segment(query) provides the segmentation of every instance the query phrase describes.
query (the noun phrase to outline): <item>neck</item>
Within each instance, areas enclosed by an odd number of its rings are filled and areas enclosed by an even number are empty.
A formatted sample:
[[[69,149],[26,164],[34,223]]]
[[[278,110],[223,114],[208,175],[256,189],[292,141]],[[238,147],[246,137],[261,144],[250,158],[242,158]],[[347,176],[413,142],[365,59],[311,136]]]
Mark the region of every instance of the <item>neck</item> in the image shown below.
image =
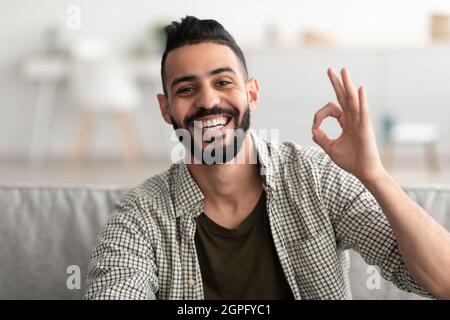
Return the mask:
[[[262,183],[258,165],[249,160],[256,159],[255,149],[252,138],[247,134],[245,141],[235,159],[232,160],[231,163],[214,165],[192,164],[187,165],[189,170],[204,196],[207,201],[214,203],[220,203],[225,201],[229,204],[235,203],[236,204],[249,195],[260,194],[262,191]]]

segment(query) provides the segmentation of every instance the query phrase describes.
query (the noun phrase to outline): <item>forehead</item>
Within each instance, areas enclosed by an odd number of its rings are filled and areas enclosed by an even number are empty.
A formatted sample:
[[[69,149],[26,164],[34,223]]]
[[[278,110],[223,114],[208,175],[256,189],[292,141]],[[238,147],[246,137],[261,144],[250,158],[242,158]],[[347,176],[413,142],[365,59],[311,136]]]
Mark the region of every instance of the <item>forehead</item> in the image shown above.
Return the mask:
[[[214,43],[199,43],[201,44],[187,45],[183,46],[172,51],[167,56],[165,64],[165,69],[166,77],[169,82],[173,79],[179,77],[189,75],[203,76],[210,71],[220,67],[230,67],[238,74],[242,74],[239,60],[234,52],[227,46]]]

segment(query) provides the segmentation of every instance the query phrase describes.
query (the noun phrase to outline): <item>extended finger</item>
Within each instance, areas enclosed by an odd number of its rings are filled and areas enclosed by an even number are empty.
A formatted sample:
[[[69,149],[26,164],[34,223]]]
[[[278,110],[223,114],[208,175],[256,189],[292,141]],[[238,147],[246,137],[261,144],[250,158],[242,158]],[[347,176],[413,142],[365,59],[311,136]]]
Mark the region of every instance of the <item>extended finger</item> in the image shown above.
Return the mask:
[[[370,115],[368,105],[365,88],[361,86],[358,91],[358,96],[360,108],[360,119],[363,124],[370,123]]]
[[[339,78],[336,74],[332,68],[328,68],[327,73],[334,89],[337,98],[340,104],[343,108],[345,108],[344,106],[346,102],[345,98],[346,94],[345,95],[345,90]]]
[[[343,82],[346,95],[347,108],[352,112],[357,113],[359,110],[359,105],[357,92],[353,84],[349,73],[347,69],[343,68],[341,71],[341,74]]]

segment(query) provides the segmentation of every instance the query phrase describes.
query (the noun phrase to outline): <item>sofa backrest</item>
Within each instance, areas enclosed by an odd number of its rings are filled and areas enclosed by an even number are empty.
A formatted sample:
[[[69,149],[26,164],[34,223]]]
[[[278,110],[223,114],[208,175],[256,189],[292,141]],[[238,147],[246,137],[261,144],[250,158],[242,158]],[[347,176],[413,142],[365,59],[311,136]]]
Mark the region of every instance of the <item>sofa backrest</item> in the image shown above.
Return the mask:
[[[103,227],[116,202],[126,190],[119,188],[50,186],[1,186],[0,194],[0,299],[81,299],[84,293],[89,259],[99,233]],[[81,289],[76,281],[76,277],[81,277]]]
[[[112,212],[117,201],[127,192],[128,188],[83,186],[84,187],[58,186],[0,186],[0,299],[82,299],[85,291],[88,263],[98,235]],[[357,254],[352,253],[351,281],[354,299],[404,299],[417,298],[418,296],[401,292],[389,283],[382,281],[380,288],[368,288],[367,284],[368,278],[374,274]],[[450,188],[408,188],[407,192],[424,207],[441,223],[450,231]]]

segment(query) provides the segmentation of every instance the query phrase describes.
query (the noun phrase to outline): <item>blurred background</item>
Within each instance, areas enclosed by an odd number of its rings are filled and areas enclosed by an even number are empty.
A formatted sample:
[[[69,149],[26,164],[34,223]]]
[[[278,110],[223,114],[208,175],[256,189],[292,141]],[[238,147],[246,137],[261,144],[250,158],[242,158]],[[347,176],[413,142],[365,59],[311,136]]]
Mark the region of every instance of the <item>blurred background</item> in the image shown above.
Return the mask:
[[[450,27],[450,0],[314,0],[271,1],[263,0],[241,1],[134,0],[122,1],[0,0],[0,183],[38,183],[134,185],[169,167],[172,149],[176,143],[171,139],[172,129],[161,118],[155,95],[161,91],[159,71],[162,48],[162,26],[186,15],[217,19],[233,34],[246,56],[250,74],[260,80],[261,102],[252,117],[254,129],[279,129],[280,140],[294,141],[302,145],[312,145],[310,129],[314,113],[330,100],[335,100],[334,93],[326,75],[326,67],[348,67],[356,84],[366,86],[372,118],[383,162],[402,185],[450,183]],[[336,137],[339,131],[335,123],[330,119],[323,124],[330,135]]]

